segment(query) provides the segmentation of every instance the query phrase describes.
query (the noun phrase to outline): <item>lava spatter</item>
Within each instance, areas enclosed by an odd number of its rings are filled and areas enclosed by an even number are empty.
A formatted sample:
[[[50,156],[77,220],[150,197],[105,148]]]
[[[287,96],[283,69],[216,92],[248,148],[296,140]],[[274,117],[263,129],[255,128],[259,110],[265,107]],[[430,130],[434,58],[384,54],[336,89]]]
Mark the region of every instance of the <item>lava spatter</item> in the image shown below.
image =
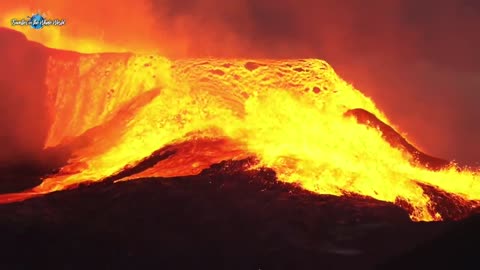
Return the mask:
[[[47,103],[51,121],[45,147],[67,147],[72,153],[68,163],[56,173],[45,178],[41,185],[23,194],[2,195],[0,201],[8,202],[72,187],[82,183],[111,179],[114,175],[117,182],[146,177],[163,177],[193,175],[223,160],[239,160],[253,157],[256,161],[248,170],[266,167],[273,169],[279,181],[293,182],[312,192],[337,195],[356,194],[394,203],[408,211],[413,220],[442,220],[444,211],[438,206],[443,199],[433,198],[432,189],[443,193],[442,198],[454,198],[462,212],[475,206],[480,197],[479,172],[459,170],[454,164],[424,155],[392,128],[392,124],[372,100],[339,77],[325,61],[314,59],[285,60],[247,59],[192,59],[172,60],[156,55],[139,55],[131,53],[110,53],[88,54],[52,50],[48,61],[46,83],[48,90]]]

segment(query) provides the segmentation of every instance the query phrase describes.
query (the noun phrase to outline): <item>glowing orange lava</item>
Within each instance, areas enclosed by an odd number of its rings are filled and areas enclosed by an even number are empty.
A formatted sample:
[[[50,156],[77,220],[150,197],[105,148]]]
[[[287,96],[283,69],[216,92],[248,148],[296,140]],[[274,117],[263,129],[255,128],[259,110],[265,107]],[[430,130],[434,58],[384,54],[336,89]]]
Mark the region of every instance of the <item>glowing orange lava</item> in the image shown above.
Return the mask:
[[[433,170],[420,165],[410,154],[389,144],[378,129],[360,124],[352,117],[344,116],[348,110],[360,108],[373,114],[386,124],[392,125],[384,114],[377,108],[372,100],[341,79],[325,61],[313,59],[295,60],[201,59],[171,60],[155,54],[111,53],[84,54],[55,51],[49,58],[47,72],[48,106],[52,121],[45,147],[74,144],[75,150],[67,165],[57,174],[49,176],[41,185],[24,194],[0,195],[0,200],[7,202],[63,189],[85,182],[102,180],[140,162],[154,152],[165,147],[175,147],[178,151],[170,157],[143,171],[123,179],[128,180],[143,177],[193,175],[219,161],[254,156],[259,160],[250,170],[264,166],[274,169],[280,181],[297,183],[306,189],[317,193],[339,195],[354,193],[394,203],[405,201],[414,208],[409,213],[413,220],[429,221],[442,219],[441,213],[431,213],[431,201],[419,184],[426,184],[469,201],[480,201],[479,172],[457,170],[453,164],[440,170]],[[116,47],[87,40],[84,46],[77,40],[64,40],[59,29],[54,31],[37,32],[38,37],[24,31],[30,37],[52,47],[88,52],[95,51],[124,51]],[[75,142],[80,137],[82,143]]]
[[[62,189],[86,181],[99,181],[137,163],[157,150],[167,146],[204,140],[201,144],[178,153],[149,169],[129,177],[125,180],[143,177],[192,175],[221,160],[242,158],[253,155],[259,159],[259,165],[273,168],[281,181],[298,183],[305,188],[318,193],[340,195],[346,192],[359,194],[390,202],[406,201],[414,207],[411,217],[415,220],[440,220],[442,216],[429,210],[430,199],[417,183],[425,183],[468,200],[480,200],[479,175],[473,172],[459,172],[452,166],[439,171],[434,171],[415,164],[412,156],[388,144],[377,129],[359,124],[354,118],[343,116],[348,109],[362,108],[374,114],[386,123],[390,122],[370,99],[339,78],[326,62],[314,59],[277,61],[267,60],[229,60],[207,59],[171,61],[156,55],[110,54],[83,55],[70,53],[61,53],[50,58],[48,70],[49,106],[54,120],[45,147],[59,145],[83,134],[89,143],[77,149],[67,165],[58,174],[48,177],[34,192],[44,193]],[[212,139],[211,143],[205,142],[205,138]]]

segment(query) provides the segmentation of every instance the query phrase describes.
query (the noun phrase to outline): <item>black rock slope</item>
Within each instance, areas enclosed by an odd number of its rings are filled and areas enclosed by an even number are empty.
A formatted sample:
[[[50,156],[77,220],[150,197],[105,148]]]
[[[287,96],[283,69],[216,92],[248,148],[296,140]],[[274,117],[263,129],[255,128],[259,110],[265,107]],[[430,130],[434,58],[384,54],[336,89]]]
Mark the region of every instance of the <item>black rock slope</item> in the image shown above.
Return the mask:
[[[116,183],[105,182],[60,192],[18,203],[0,206],[1,269],[250,269],[369,269],[409,250],[413,247],[437,236],[450,227],[451,223],[411,223],[403,210],[391,204],[366,198],[340,197],[312,194],[290,184],[276,182],[274,172],[267,170],[242,173],[244,166],[238,162],[224,162],[209,169],[197,176],[162,179],[158,178]]]

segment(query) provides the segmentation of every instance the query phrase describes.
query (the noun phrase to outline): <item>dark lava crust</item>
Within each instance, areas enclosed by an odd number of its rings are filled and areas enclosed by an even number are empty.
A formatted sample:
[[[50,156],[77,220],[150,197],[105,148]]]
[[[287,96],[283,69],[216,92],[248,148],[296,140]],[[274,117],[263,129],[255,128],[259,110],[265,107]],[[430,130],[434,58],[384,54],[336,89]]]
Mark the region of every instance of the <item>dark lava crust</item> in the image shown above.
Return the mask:
[[[452,227],[455,223],[411,223],[404,211],[392,204],[363,198],[316,195],[289,184],[277,182],[273,171],[267,170],[243,172],[244,162],[224,162],[204,171],[199,176],[169,178],[165,179],[155,178],[116,183],[106,182],[84,186],[13,204],[0,205],[1,269],[256,269],[371,269],[380,264],[386,264],[390,258],[396,258],[420,243],[433,239]]]

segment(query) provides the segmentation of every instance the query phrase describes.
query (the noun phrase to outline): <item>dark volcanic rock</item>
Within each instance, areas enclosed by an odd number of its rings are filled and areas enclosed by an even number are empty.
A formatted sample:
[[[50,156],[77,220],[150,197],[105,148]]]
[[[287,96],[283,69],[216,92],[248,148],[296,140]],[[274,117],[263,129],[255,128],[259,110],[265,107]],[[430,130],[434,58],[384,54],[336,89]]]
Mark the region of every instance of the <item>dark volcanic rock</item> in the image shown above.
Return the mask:
[[[417,183],[424,191],[424,192],[431,200],[429,207],[430,213],[438,213],[442,216],[443,220],[461,220],[466,218],[470,216],[476,212],[480,204],[480,202],[476,201],[470,201],[466,200],[460,196],[454,194],[450,194],[437,188],[436,187],[421,183]]]
[[[246,161],[240,162],[224,162],[210,168],[198,176],[163,179],[145,179],[114,184],[105,182],[56,193],[22,202],[8,205],[0,205],[1,258],[0,265],[1,269],[31,269],[35,268],[72,269],[297,269],[367,269],[380,262],[440,233],[448,224],[412,224],[404,211],[391,204],[368,199],[348,197],[322,196],[305,191],[293,185],[277,182],[273,171],[267,170],[242,172]]]
[[[42,178],[50,174],[56,173],[61,167],[65,165],[71,153],[65,148],[61,147],[51,148],[43,150],[38,153],[37,152],[38,158],[32,159],[11,160],[7,162],[0,163],[0,194],[19,192],[30,189],[42,183]]]
[[[480,242],[480,235],[479,231],[480,225],[480,213],[460,222],[454,226],[443,235],[418,247],[406,254],[398,257],[387,263],[381,265],[378,269],[392,270],[399,269],[479,269],[478,246]]]
[[[350,110],[345,113],[346,116],[353,116],[359,123],[364,124],[377,129],[381,132],[384,139],[393,147],[399,148],[403,150],[412,156],[416,162],[423,166],[433,170],[439,170],[446,167],[450,164],[450,161],[434,157],[422,152],[415,147],[411,144],[404,138],[394,129],[379,119],[373,114],[363,109],[358,108]]]

